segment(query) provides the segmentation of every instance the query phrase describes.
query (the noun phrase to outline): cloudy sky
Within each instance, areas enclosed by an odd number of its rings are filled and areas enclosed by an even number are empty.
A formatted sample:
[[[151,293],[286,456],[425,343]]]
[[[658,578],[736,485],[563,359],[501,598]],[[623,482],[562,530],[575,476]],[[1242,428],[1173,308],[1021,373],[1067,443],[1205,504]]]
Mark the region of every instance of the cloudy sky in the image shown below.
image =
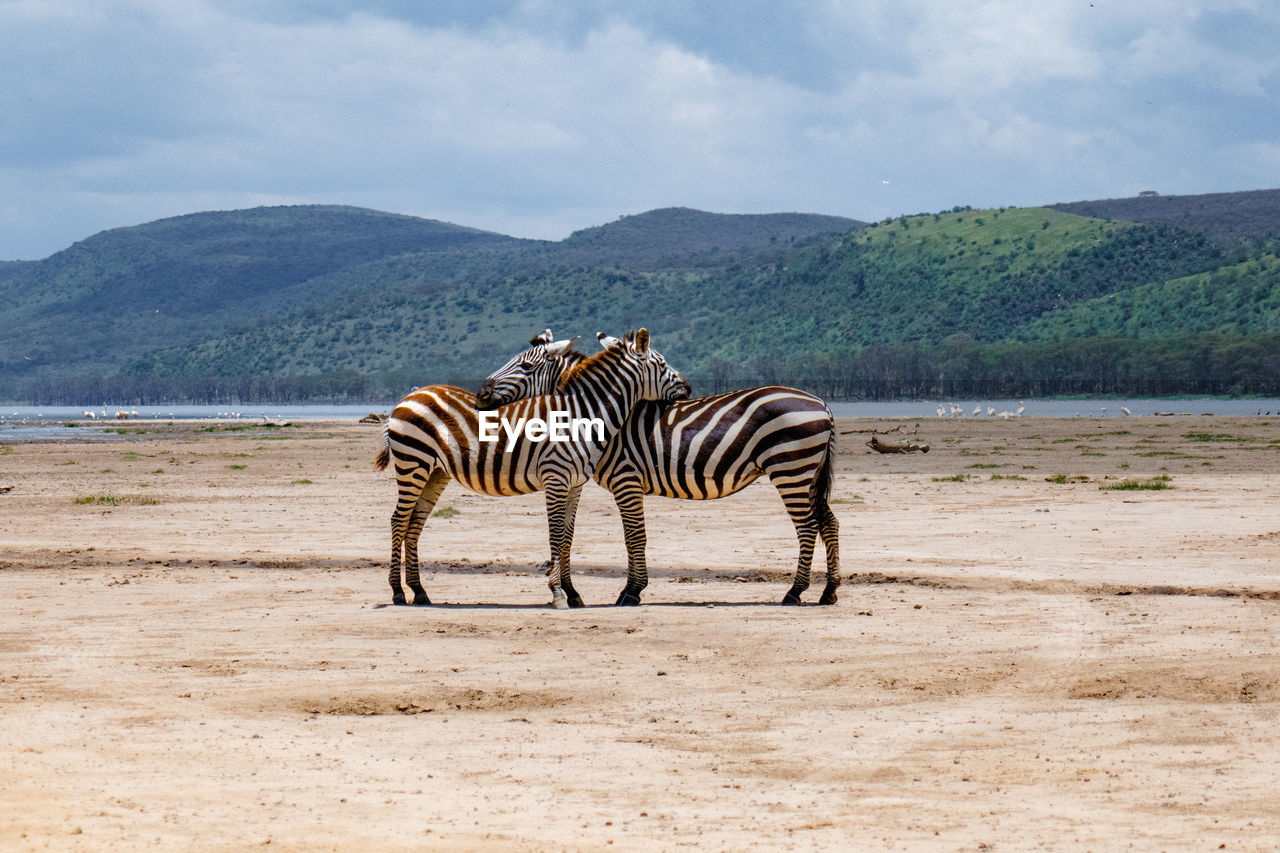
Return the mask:
[[[1133,195],[1143,190],[1182,194],[1280,187],[1280,3],[1201,0],[739,0],[731,3],[690,0],[449,0],[0,0],[0,259],[39,259],[101,230],[195,211],[296,203],[342,203],[439,219],[524,237],[559,239],[578,229],[658,207],[685,206],[723,213],[818,212],[869,220],[960,205],[1019,206]]]

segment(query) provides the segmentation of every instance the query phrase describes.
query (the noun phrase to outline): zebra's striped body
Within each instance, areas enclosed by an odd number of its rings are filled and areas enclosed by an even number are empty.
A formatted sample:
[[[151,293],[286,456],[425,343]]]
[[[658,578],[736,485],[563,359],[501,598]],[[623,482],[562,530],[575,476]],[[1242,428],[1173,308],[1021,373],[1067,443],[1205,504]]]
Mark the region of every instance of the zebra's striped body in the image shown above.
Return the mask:
[[[840,582],[838,522],[828,505],[835,451],[835,434],[832,416],[823,401],[802,391],[774,386],[733,392],[665,405],[641,404],[608,447],[594,478],[613,493],[623,520],[628,549],[628,583],[622,598],[637,600],[647,583],[643,495],[699,500],[725,498],[767,475],[778,491],[796,529],[800,548],[796,575],[783,603],[796,603],[809,584],[814,548],[819,536],[825,545],[827,581],[820,603],[835,603]]]
[[[593,477],[614,495],[622,518],[628,556],[628,581],[617,603],[636,604],[647,582],[643,498],[645,494],[696,500],[721,498],[739,491],[766,474],[777,489],[796,528],[800,548],[795,579],[783,602],[795,604],[809,584],[813,552],[819,536],[825,545],[827,582],[819,603],[835,604],[839,583],[839,524],[828,504],[835,453],[835,431],[832,415],[822,399],[795,389],[772,386],[671,403],[639,403],[609,444]],[[536,393],[545,377],[510,364],[487,380],[480,397],[503,403],[525,393]]]
[[[621,426],[639,399],[671,399],[688,394],[688,384],[646,345],[641,352],[612,339],[603,339],[604,351],[569,368],[562,374],[560,394],[529,398],[501,408],[497,414],[511,421],[521,417],[549,420],[552,412],[567,412],[571,418],[600,418],[604,424],[603,437],[590,434],[565,442],[531,441],[523,431],[512,434],[500,429],[495,442],[480,442],[476,398],[465,390],[442,385],[421,388],[404,397],[394,410],[384,433],[384,448],[375,461],[375,469],[394,464],[399,494],[392,518],[392,558],[389,577],[394,603],[405,603],[399,575],[402,548],[406,581],[414,592],[414,604],[430,604],[417,572],[417,542],[423,526],[450,478],[479,493],[501,496],[546,491],[551,553],[550,583],[556,606],[582,606],[570,580],[568,554],[578,494],[603,454],[609,439]]]

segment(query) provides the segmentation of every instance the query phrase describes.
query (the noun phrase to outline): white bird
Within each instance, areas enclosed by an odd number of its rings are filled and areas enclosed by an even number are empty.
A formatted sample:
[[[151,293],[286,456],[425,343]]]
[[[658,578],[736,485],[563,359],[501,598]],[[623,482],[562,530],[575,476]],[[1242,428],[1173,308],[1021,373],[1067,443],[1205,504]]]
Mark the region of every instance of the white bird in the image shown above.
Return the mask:
[[[942,404],[939,405],[936,411],[939,417],[946,417],[946,410]]]
[[[1023,401],[1019,401],[1019,405],[1016,411],[1017,416],[1021,416],[1025,410],[1025,405],[1024,407]]]
[[[982,411],[981,405],[977,405],[972,412],[972,416],[980,416]]]
[[[990,417],[994,417],[996,414],[996,409],[993,407],[987,407],[987,415]]]
[[[1131,411],[1126,407],[1121,407],[1121,409],[1122,413],[1126,416],[1130,416],[1131,415]]]
[[[1100,412],[1101,410],[1102,415],[1105,416],[1107,411],[1106,407],[1101,407]]]

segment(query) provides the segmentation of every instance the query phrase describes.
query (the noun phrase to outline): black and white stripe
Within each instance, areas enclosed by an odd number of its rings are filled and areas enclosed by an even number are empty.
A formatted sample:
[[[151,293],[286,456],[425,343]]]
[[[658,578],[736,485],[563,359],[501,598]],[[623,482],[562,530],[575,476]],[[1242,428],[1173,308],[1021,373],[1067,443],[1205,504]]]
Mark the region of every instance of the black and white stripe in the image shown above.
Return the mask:
[[[593,434],[564,442],[530,441],[522,431],[511,435],[499,429],[497,442],[480,442],[476,398],[465,390],[442,385],[420,388],[403,398],[393,411],[384,433],[384,447],[373,464],[380,470],[391,464],[396,472],[399,495],[392,517],[392,556],[389,578],[395,604],[405,602],[400,576],[402,552],[405,580],[414,592],[414,604],[430,604],[418,574],[417,542],[424,525],[450,478],[476,492],[500,496],[546,491],[551,551],[550,585],[556,607],[583,605],[571,583],[568,556],[578,495],[616,432],[639,401],[687,397],[688,383],[647,345],[647,332],[642,346],[626,345],[616,339],[600,336],[603,352],[567,367],[559,364],[560,390],[556,395],[532,397],[498,410],[508,420],[537,417],[549,421],[552,412],[567,412],[570,418],[600,418],[604,425],[603,439]],[[511,360],[533,373],[544,363],[568,353],[572,341],[535,346],[530,358]]]
[[[796,604],[809,585],[813,553],[818,537],[826,549],[826,585],[819,603],[835,604],[840,583],[838,522],[829,506],[836,442],[833,417],[825,403],[813,394],[773,385],[674,403],[639,403],[605,450],[593,477],[613,493],[622,518],[628,556],[628,580],[617,604],[638,604],[641,591],[647,586],[646,547],[643,500],[645,494],[696,500],[714,499],[732,495],[766,474],[777,489],[796,529],[800,547],[795,578],[782,603]],[[522,394],[539,393],[548,379],[546,370],[537,373],[512,363],[486,380],[484,401],[496,404],[518,399]],[[573,354],[561,354],[561,364],[569,364]]]

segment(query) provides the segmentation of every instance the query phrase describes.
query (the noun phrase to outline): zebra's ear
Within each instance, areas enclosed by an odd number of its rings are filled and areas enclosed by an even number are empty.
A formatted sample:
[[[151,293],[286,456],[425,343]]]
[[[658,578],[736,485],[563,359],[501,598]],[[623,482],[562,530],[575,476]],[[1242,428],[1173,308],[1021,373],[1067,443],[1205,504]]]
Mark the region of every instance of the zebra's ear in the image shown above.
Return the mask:
[[[553,340],[553,336],[550,329],[545,329],[540,334],[530,339],[529,343],[532,345],[547,344],[551,343]]]
[[[573,349],[579,338],[576,336],[571,339],[547,343],[544,348],[547,354],[554,357],[563,355]]]
[[[622,345],[623,342],[616,338],[610,336],[603,332],[599,332],[597,335],[597,339],[602,349],[612,349]]]
[[[646,328],[641,328],[635,332],[635,349],[638,354],[643,355],[648,351],[649,339],[649,334]]]

